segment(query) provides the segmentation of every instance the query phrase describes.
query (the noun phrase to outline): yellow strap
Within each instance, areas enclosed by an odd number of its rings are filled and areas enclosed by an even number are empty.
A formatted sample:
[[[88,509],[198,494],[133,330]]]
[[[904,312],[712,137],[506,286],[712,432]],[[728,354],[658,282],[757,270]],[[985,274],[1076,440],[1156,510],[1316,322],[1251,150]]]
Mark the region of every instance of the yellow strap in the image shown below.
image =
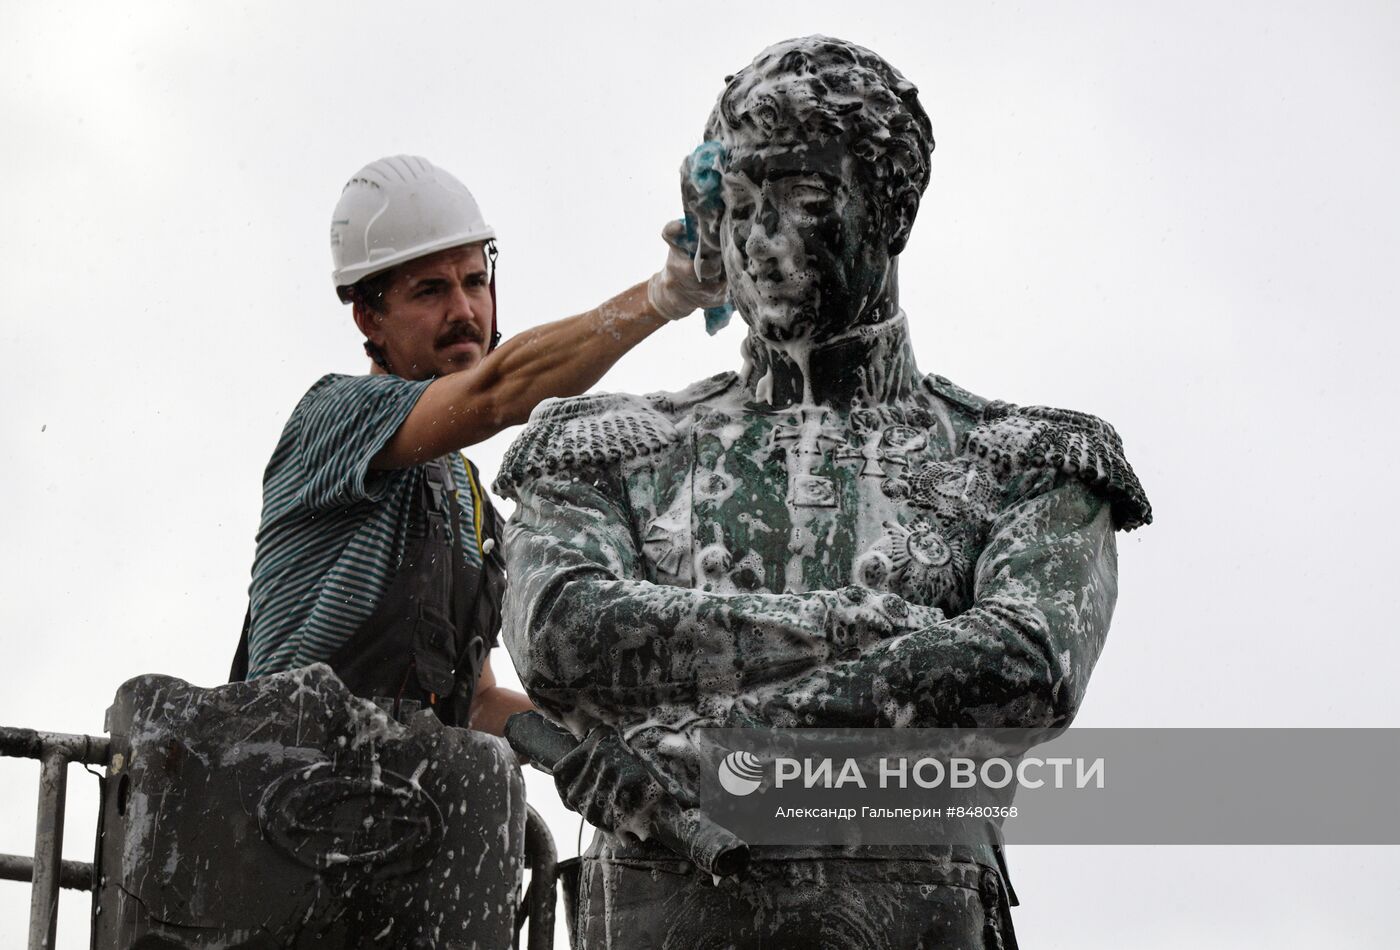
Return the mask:
[[[484,560],[482,527],[483,509],[481,490],[476,480],[471,463],[463,454],[462,457],[464,467],[472,493],[473,505],[473,520],[479,551]]]

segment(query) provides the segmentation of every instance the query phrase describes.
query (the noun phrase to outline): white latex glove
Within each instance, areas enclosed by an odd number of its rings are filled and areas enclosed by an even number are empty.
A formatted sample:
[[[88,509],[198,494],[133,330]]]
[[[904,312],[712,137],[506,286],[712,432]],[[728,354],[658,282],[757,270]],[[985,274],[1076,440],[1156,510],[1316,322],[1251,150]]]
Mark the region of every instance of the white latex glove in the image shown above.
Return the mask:
[[[678,220],[670,223],[662,230],[662,237],[670,247],[665,265],[648,282],[648,301],[658,314],[669,320],[680,319],[701,308],[718,307],[725,302],[728,289],[722,274],[713,280],[701,281],[697,275],[697,266],[685,239],[684,222]]]

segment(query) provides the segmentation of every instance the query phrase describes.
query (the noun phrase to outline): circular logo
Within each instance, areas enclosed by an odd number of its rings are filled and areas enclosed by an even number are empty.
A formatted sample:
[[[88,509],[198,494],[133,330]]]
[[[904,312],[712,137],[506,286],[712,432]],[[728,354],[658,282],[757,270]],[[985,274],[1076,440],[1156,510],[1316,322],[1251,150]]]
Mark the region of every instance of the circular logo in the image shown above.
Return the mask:
[[[415,780],[378,767],[368,771],[324,761],[290,770],[267,786],[258,805],[259,828],[267,841],[298,864],[320,870],[370,868],[376,877],[396,877],[420,869],[436,856],[444,838],[444,818],[438,804]]]
[[[754,754],[744,751],[737,751],[730,754],[719,764],[718,775],[721,786],[729,793],[738,796],[746,796],[759,788],[763,777],[762,762]]]

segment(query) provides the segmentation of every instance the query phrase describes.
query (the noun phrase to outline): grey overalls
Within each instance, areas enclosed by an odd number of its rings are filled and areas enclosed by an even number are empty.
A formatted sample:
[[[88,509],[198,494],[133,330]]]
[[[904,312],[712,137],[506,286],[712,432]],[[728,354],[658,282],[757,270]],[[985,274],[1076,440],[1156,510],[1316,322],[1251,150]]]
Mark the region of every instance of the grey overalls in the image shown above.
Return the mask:
[[[467,726],[475,685],[486,656],[499,631],[505,578],[500,542],[503,522],[479,484],[477,468],[468,460],[468,497],[475,510],[476,537],[471,539],[481,553],[481,567],[474,567],[464,560],[456,486],[446,457],[427,462],[413,502],[401,561],[380,604],[327,662],[352,693],[369,699],[389,699],[397,716],[404,702],[432,706],[446,724]],[[243,636],[231,670],[230,681],[246,680],[249,618],[245,617]]]

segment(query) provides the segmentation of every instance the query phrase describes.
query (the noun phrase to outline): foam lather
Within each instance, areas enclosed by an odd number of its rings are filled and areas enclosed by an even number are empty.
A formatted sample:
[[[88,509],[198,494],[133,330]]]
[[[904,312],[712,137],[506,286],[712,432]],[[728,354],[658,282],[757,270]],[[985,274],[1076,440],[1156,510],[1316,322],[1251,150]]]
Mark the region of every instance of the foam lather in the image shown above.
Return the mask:
[[[561,470],[575,470],[617,462],[648,454],[675,441],[679,437],[671,422],[642,397],[624,394],[598,394],[567,399],[547,400],[535,410],[530,423],[506,452],[494,489],[501,496],[516,498],[516,489],[531,479]]]
[[[1047,468],[1078,479],[1109,499],[1116,528],[1130,530],[1152,522],[1152,512],[1146,494],[1124,453],[1120,437],[1110,424],[1092,415],[1076,411],[1036,406],[1024,407],[995,400],[983,407],[981,424],[967,435],[966,450],[1005,470]]]

